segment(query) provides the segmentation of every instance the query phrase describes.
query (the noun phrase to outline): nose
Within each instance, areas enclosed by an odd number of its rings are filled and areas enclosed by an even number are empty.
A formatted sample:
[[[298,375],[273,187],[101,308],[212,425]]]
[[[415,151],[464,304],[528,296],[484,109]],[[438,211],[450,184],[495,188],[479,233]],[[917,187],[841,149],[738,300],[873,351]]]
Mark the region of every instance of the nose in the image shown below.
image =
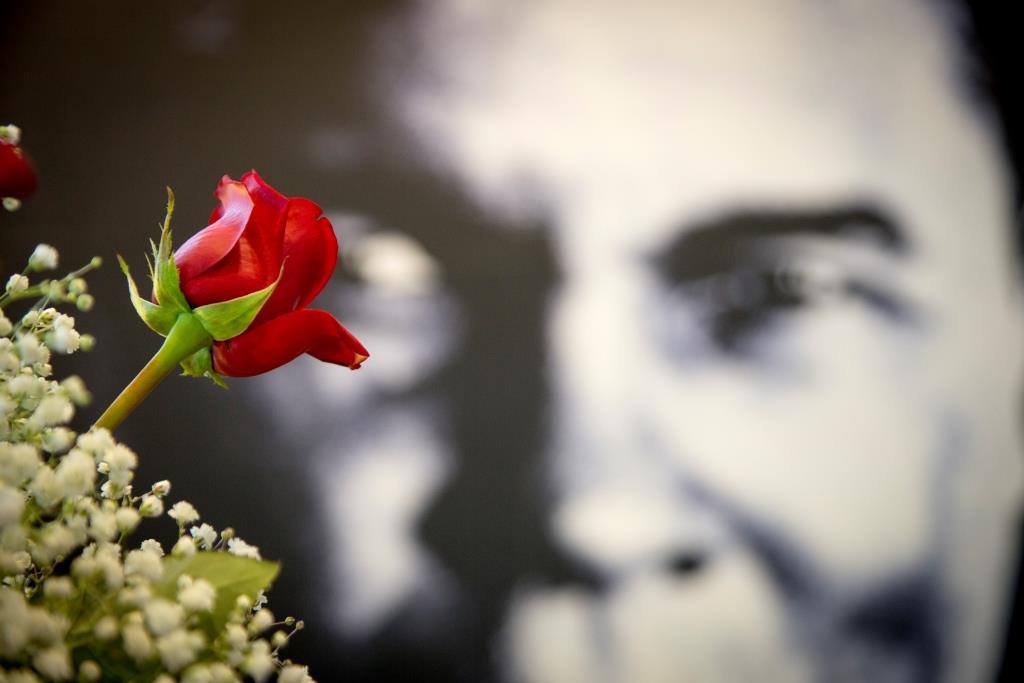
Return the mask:
[[[551,362],[549,373],[553,394],[553,419],[549,436],[549,464],[553,498],[548,530],[557,548],[587,573],[607,579],[640,569],[655,569],[681,575],[701,573],[710,563],[722,536],[707,502],[687,491],[679,463],[656,455],[660,450],[642,420],[644,393],[637,370],[650,364],[657,354],[638,315],[644,310],[640,304],[642,279],[608,268],[601,276],[573,274],[563,285],[552,307],[548,330]]]
[[[679,492],[655,483],[631,482],[606,482],[569,492],[555,506],[551,519],[551,534],[557,547],[587,572],[607,580],[636,571],[655,570],[681,576],[700,573],[709,566],[720,542],[711,517]]]

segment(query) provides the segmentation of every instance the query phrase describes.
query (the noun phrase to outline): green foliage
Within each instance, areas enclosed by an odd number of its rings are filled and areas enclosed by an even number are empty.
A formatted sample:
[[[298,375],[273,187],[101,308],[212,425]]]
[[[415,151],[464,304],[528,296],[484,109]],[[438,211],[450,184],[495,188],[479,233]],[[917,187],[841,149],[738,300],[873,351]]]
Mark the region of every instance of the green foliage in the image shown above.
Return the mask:
[[[162,579],[155,587],[156,593],[174,601],[177,591],[178,578],[183,575],[205,579],[217,590],[216,602],[210,616],[213,635],[220,632],[226,624],[239,596],[246,596],[253,601],[259,592],[267,590],[280,571],[280,563],[243,557],[220,551],[198,552],[190,557],[174,556],[163,558],[164,570]]]

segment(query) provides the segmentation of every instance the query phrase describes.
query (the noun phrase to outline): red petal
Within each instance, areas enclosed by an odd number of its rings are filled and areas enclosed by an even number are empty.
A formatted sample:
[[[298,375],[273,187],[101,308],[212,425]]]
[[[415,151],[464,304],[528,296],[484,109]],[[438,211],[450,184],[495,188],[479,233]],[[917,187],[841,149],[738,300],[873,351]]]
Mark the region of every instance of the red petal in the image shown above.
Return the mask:
[[[5,197],[24,199],[33,194],[37,187],[37,177],[31,161],[20,147],[0,140],[0,198]]]
[[[253,324],[258,324],[287,312],[304,308],[318,295],[330,278],[336,264],[338,247],[336,238],[330,222],[322,216],[322,209],[311,201],[301,198],[291,198],[288,205],[283,247],[284,273],[277,287]]]
[[[253,213],[246,230],[241,239],[243,248],[251,250],[252,258],[259,261],[265,274],[271,276],[267,284],[278,277],[282,261],[282,250],[288,199],[264,182],[254,169],[242,176],[242,180],[255,204]]]
[[[239,377],[261,374],[286,363],[306,352],[323,361],[345,366],[355,369],[369,356],[368,351],[328,312],[312,309],[301,309],[280,316],[260,325],[252,327],[240,336],[213,345],[214,369],[221,374]]]
[[[217,195],[221,202],[218,219],[213,223],[186,241],[175,253],[175,260],[178,266],[186,297],[191,299],[188,294],[187,286],[189,282],[221,261],[238,242],[254,210],[254,203],[244,185],[224,176],[217,190]]]
[[[229,181],[230,185],[242,186],[253,207],[241,233],[223,258],[210,267],[190,279],[183,273],[182,291],[193,306],[222,301],[247,294],[267,286],[280,274],[284,228],[288,200],[263,182],[253,170],[244,175],[240,182]],[[225,211],[231,210],[225,203]]]

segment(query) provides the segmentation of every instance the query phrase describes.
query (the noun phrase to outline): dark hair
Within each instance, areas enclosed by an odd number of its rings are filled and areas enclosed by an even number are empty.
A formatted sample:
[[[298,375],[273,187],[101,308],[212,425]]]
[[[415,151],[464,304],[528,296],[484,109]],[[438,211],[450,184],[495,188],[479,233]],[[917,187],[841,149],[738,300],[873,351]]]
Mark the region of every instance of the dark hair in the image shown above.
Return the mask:
[[[1021,55],[1019,25],[1011,19],[1015,3],[981,0],[963,0],[960,4],[964,21],[959,22],[969,58],[975,62],[967,65],[969,83],[977,94],[989,102],[996,122],[1001,130],[1003,144],[1012,168],[1017,207],[1024,207],[1024,132],[1020,125],[1024,112],[1018,90],[1019,74],[1017,68]],[[1024,210],[1018,213],[1017,242],[1018,253],[1024,258]]]

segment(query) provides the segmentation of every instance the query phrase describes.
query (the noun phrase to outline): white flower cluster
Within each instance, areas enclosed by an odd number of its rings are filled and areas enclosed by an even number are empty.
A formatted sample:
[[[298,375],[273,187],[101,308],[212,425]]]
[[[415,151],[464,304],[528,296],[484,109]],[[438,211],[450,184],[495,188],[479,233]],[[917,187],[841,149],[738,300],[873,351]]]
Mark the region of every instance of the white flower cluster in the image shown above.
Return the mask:
[[[174,503],[165,513],[178,525],[178,540],[167,555],[159,542],[150,538],[133,547],[128,540],[145,517],[162,517],[171,482],[159,481],[137,496],[132,489],[138,455],[102,428],[78,435],[67,426],[77,408],[91,399],[80,378],[51,379],[50,353],[71,353],[85,346],[72,318],[47,306],[52,300],[66,301],[73,292],[79,303],[86,290],[79,273],[37,291],[42,300],[13,323],[2,310],[33,286],[14,277],[0,300],[0,683],[38,683],[45,681],[151,680],[166,683],[228,683],[251,679],[262,683],[275,675],[283,683],[314,683],[306,668],[279,659],[279,651],[303,624],[291,618],[276,623],[260,590],[242,594],[231,581],[223,582],[223,569],[204,574],[204,560],[258,561],[259,550],[236,537],[230,527],[220,532],[201,520],[196,508],[185,500]],[[57,252],[40,246],[25,272],[56,266]]]

